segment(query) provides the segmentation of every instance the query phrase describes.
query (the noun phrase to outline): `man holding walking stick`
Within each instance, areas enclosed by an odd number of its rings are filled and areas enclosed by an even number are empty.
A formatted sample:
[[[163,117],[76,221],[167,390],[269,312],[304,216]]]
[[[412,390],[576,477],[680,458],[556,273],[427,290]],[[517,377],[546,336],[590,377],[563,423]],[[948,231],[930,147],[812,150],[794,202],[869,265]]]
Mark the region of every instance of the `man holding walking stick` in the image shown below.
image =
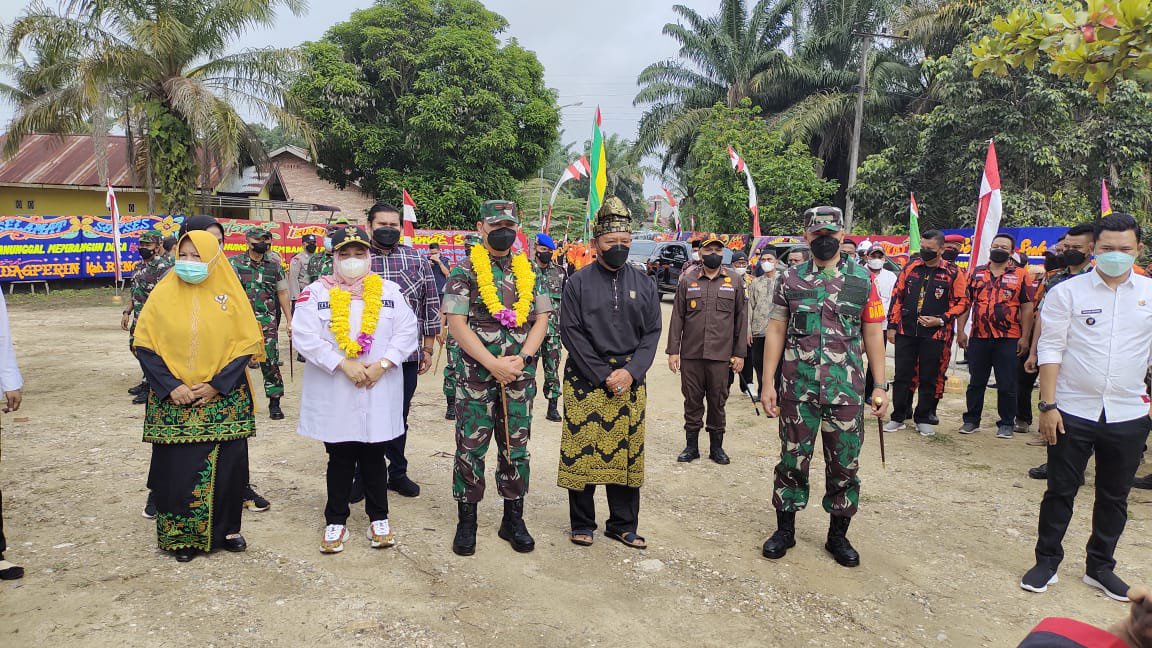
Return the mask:
[[[510,252],[520,230],[515,202],[490,200],[481,207],[481,216],[477,226],[483,244],[472,246],[467,257],[453,269],[445,286],[443,308],[449,330],[461,350],[456,365],[456,447],[452,493],[458,502],[458,523],[452,551],[463,556],[475,554],[478,505],[485,491],[484,458],[494,434],[498,448],[497,490],[504,500],[504,517],[498,534],[520,553],[533,551],[534,541],[523,522],[523,508],[529,480],[529,456],[527,448],[531,424],[531,406],[536,390],[535,375],[538,355],[548,329],[549,315],[553,309],[550,299],[540,291],[540,284],[526,255]]]

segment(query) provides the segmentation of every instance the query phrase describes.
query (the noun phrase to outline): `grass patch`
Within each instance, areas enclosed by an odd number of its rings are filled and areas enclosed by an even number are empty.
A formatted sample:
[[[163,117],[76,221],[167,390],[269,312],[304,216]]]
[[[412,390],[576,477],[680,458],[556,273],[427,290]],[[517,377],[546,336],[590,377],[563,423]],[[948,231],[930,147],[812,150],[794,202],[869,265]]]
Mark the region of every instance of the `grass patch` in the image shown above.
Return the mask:
[[[83,286],[53,287],[50,293],[44,293],[40,288],[36,294],[28,292],[26,287],[18,287],[16,292],[10,295],[5,293],[4,297],[11,308],[28,310],[41,310],[76,307],[105,306],[111,309],[122,309],[130,300],[130,294],[128,290],[121,291],[121,304],[114,304],[115,290],[110,286]]]
[[[992,466],[985,464],[963,464],[962,468],[973,471],[983,471],[987,472],[992,470]]]
[[[955,439],[949,435],[936,434],[927,438],[928,442],[933,444],[952,445],[956,443]]]

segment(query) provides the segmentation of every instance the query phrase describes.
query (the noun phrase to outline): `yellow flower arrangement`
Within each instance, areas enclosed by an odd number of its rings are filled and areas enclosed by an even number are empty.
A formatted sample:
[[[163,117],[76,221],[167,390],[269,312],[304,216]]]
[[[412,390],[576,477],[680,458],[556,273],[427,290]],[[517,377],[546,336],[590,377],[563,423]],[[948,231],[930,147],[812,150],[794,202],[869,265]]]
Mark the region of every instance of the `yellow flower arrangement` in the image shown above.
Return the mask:
[[[470,257],[476,277],[480,296],[489,313],[508,329],[522,326],[526,323],[534,298],[536,277],[526,256],[522,253],[516,254],[512,257],[511,270],[516,288],[517,298],[513,309],[505,308],[499,297],[491,266],[491,258],[486,248],[482,245],[474,245],[470,252]]]
[[[330,328],[334,335],[339,348],[348,358],[356,358],[369,351],[374,340],[374,334],[378,324],[383,288],[383,281],[379,275],[370,272],[363,280],[363,299],[365,306],[362,313],[361,324],[361,331],[355,340],[351,338],[350,316],[352,297],[350,292],[335,286],[331,287],[329,299],[332,316]]]

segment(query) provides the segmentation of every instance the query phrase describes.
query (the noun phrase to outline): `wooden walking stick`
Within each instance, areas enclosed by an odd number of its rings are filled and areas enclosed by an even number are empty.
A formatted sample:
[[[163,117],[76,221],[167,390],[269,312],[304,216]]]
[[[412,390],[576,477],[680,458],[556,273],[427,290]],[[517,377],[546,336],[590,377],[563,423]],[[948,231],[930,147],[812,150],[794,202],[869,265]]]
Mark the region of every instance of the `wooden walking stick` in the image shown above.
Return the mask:
[[[509,423],[508,406],[506,387],[501,383],[502,412],[503,416],[505,443],[505,449],[506,459],[510,465],[511,463],[511,456]]]
[[[433,369],[433,374],[439,370],[440,361],[443,353],[444,347],[447,343],[441,343],[438,348],[436,358]]]

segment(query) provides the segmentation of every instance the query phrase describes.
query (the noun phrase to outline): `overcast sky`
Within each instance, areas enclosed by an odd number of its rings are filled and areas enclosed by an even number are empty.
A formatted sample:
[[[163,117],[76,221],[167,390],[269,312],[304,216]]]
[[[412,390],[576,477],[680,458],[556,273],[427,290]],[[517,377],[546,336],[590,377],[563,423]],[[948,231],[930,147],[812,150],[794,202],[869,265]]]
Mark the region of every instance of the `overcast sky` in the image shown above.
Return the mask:
[[[509,27],[504,38],[516,38],[524,47],[535,52],[545,68],[546,82],[559,93],[559,105],[584,104],[562,109],[564,142],[582,142],[590,136],[593,116],[597,104],[602,108],[605,130],[634,139],[642,110],[632,107],[638,73],[650,63],[676,55],[675,41],[662,34],[663,25],[675,19],[671,0],[485,0],[484,5],[508,19]],[[236,47],[289,46],[321,38],[329,27],[348,18],[353,10],[370,6],[373,0],[310,0],[311,9],[302,17],[282,16],[274,29],[253,32]],[[23,0],[0,0],[0,21],[8,23],[22,10]],[[707,16],[717,11],[719,0],[678,0]],[[0,106],[0,123],[7,123],[12,114],[11,106]],[[658,185],[648,182],[648,194],[658,191]]]

